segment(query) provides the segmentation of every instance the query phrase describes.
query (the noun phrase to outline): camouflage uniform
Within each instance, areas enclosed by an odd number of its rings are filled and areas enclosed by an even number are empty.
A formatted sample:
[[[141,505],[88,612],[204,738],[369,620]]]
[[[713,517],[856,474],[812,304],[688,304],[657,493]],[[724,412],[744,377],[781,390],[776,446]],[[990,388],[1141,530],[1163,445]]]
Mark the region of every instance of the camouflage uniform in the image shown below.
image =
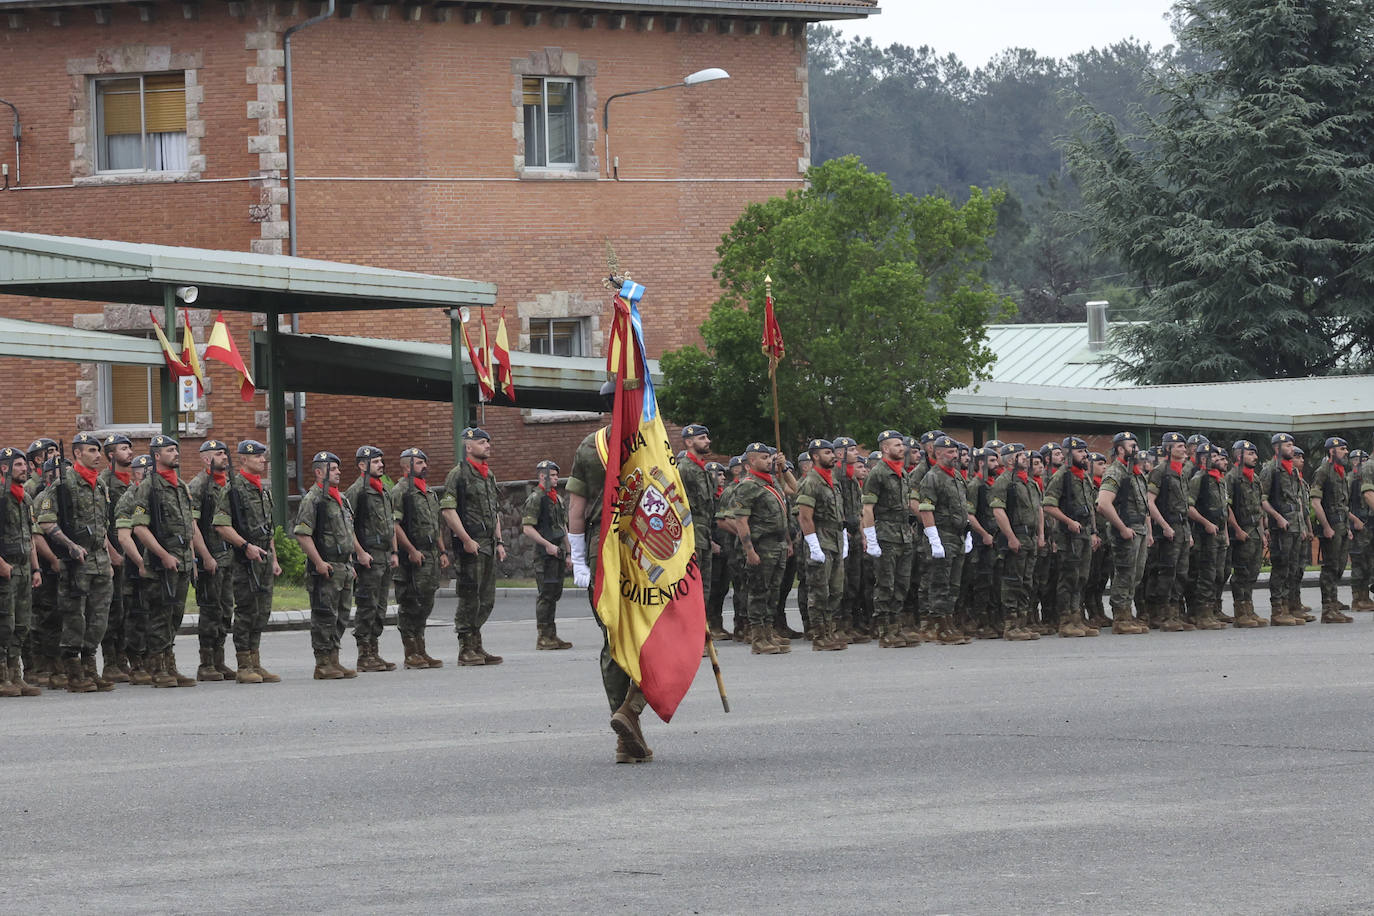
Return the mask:
[[[152,682],[142,676],[149,674],[146,662],[149,626],[150,585],[154,584],[155,571],[145,571],[145,575],[140,576],[130,556],[125,552],[124,563],[126,588],[125,603],[125,625],[124,648],[136,673],[141,673],[139,679],[133,682],[146,686]],[[116,540],[118,529],[133,531],[132,521],[137,493],[136,488],[131,487],[127,488],[114,510],[116,532],[112,542]],[[142,549],[136,551],[141,560]]]
[[[232,630],[234,601],[231,563],[232,553],[228,543],[215,531],[215,517],[223,489],[228,485],[227,475],[203,471],[187,484],[207,551],[216,561],[216,571],[212,574],[200,568],[195,581],[198,612],[197,630],[200,648],[219,661],[217,669],[222,677],[231,675],[223,666],[222,654],[228,634]]]
[[[1260,483],[1257,476],[1247,476],[1239,461],[1225,475],[1227,487],[1227,502],[1238,527],[1247,534],[1245,540],[1235,539],[1230,544],[1231,593],[1238,617],[1243,613],[1253,614],[1253,589],[1261,569],[1264,550],[1262,533],[1265,521],[1261,503]]]
[[[986,627],[1000,634],[1003,628],[1000,589],[1000,560],[995,541],[998,528],[990,502],[992,488],[999,474],[994,474],[990,480],[980,472],[969,481],[972,512],[979,523],[994,539],[994,544],[984,544],[980,535],[975,533],[973,537],[974,544],[972,554],[967,560],[974,573],[970,591],[970,612],[980,628]]]
[[[689,451],[686,461],[681,461],[677,464],[694,526],[696,557],[706,591],[706,601],[708,608],[716,607],[715,616],[708,616],[708,625],[715,634],[723,629],[719,603],[714,603],[713,584],[714,580],[712,538],[716,508],[715,485],[705,463]]]
[[[1156,495],[1156,508],[1172,529],[1174,536],[1168,539],[1160,533],[1151,551],[1147,572],[1146,592],[1152,614],[1162,621],[1173,621],[1180,617],[1190,558],[1191,534],[1187,511],[1191,504],[1180,472],[1172,469],[1170,461],[1165,457],[1149,475],[1148,491]],[[1175,625],[1171,622],[1167,628],[1174,629]]]
[[[1352,590],[1352,608],[1357,611],[1374,610],[1374,606],[1369,599],[1369,591],[1374,564],[1374,514],[1365,499],[1365,492],[1374,492],[1374,459],[1366,459],[1358,475],[1351,475],[1349,482],[1349,500],[1352,512],[1365,527],[1352,533],[1350,555]]]
[[[469,554],[456,542],[454,546],[458,561],[457,582],[457,604],[454,620],[455,631],[462,643],[480,651],[481,630],[491,614],[495,600],[497,529],[499,518],[499,497],[494,475],[488,470],[479,469],[473,461],[465,458],[447,474],[440,508],[456,511],[468,536],[477,543],[477,552]]]
[[[163,549],[176,560],[176,569],[164,568],[158,556],[149,549],[144,548],[143,557],[148,581],[143,592],[148,605],[147,654],[153,661],[154,686],[190,686],[195,680],[182,677],[176,669],[173,642],[184,618],[185,604],[194,569],[194,532],[199,512],[185,483],[179,480],[174,484],[153,468],[133,492],[131,512],[126,524],[136,530],[145,526]]]
[[[758,565],[749,565],[746,552],[742,550],[747,601],[746,611],[755,651],[759,650],[760,640],[771,640],[772,618],[787,562],[789,550],[787,505],[785,499],[770,476],[764,476],[751,470],[738,482],[729,508],[730,518],[747,520],[754,550],[761,559]]]
[[[1081,526],[1076,534],[1056,518],[1053,530],[1057,548],[1056,605],[1059,615],[1059,628],[1061,635],[1097,635],[1097,628],[1087,626],[1083,616],[1084,594],[1092,562],[1092,539],[1095,524],[1093,486],[1086,472],[1066,461],[1048,482],[1042,501],[1044,507],[1055,507]],[[1084,633],[1076,634],[1076,629],[1082,629]]]
[[[805,578],[808,619],[822,637],[832,636],[839,621],[845,586],[845,564],[841,557],[842,539],[847,538],[842,493],[834,480],[833,469],[829,480],[814,466],[803,478],[796,497],[797,506],[810,507],[815,531],[824,558],[819,564],[810,557],[809,549],[803,540],[801,559]]]
[[[968,518],[970,507],[966,482],[958,470],[944,468],[937,464],[924,475],[920,485],[918,511],[932,513],[945,556],[938,559],[932,556],[929,563],[929,603],[923,606],[927,617],[935,619],[939,626],[950,626],[955,613],[964,560],[965,541],[969,530]]]
[[[1094,518],[1095,529],[1100,539],[1099,548],[1093,552],[1087,581],[1084,592],[1085,609],[1091,625],[1106,626],[1111,623],[1105,617],[1104,599],[1110,576],[1112,562],[1111,557],[1110,537],[1111,523],[1103,516],[1095,511]],[[1092,477],[1094,505],[1100,490],[1101,478]]]
[[[38,657],[40,671],[51,672],[60,653],[61,615],[57,600],[58,583],[62,573],[53,571],[40,557],[41,582],[39,587],[33,590],[31,627],[27,648]],[[46,488],[43,484],[43,474],[36,469],[24,486],[25,493],[33,502],[33,512],[36,513],[38,500]],[[38,527],[34,514],[34,529]],[[35,534],[41,536],[41,532],[35,530]]]
[[[101,644],[105,665],[106,676],[119,666],[126,647],[126,630],[127,600],[131,592],[127,580],[127,562],[116,566],[112,565],[112,579],[110,607],[105,634]],[[121,498],[130,487],[132,476],[129,472],[116,473],[111,466],[102,471],[98,478],[105,488],[108,495],[107,533],[113,543],[115,535],[115,510]]]
[[[1281,625],[1291,625],[1292,621],[1287,619],[1295,601],[1300,612],[1300,597],[1294,587],[1296,569],[1299,580],[1305,565],[1301,552],[1303,527],[1307,513],[1307,505],[1303,500],[1303,486],[1300,476],[1290,462],[1281,462],[1276,456],[1264,464],[1259,474],[1259,491],[1262,498],[1288,522],[1287,528],[1281,528],[1271,520],[1269,527],[1271,621],[1276,617]]]
[[[1196,473],[1189,482],[1190,498],[1197,512],[1218,528],[1215,533],[1209,535],[1201,524],[1192,521],[1194,543],[1195,585],[1189,604],[1190,615],[1199,626],[1210,627],[1221,607],[1222,591],[1225,578],[1225,563],[1229,542],[1228,525],[1229,487],[1220,471],[1210,469]]]
[[[65,467],[55,483],[41,494],[35,506],[35,520],[39,525],[58,524],[69,539],[87,552],[83,561],[65,560],[58,580],[56,605],[61,620],[60,650],[65,659],[92,658],[105,634],[108,611],[113,589],[112,567],[105,548],[108,519],[108,495],[98,479],[90,485],[71,467]],[[65,498],[71,499],[71,518],[59,523],[60,505]],[[54,553],[61,554],[54,544]]]
[[[1128,466],[1118,459],[1111,461],[1103,477],[1100,492],[1111,493],[1113,505],[1122,523],[1135,534],[1127,541],[1112,524],[1110,534],[1112,573],[1109,599],[1114,623],[1114,631],[1121,628],[1116,625],[1132,621],[1131,606],[1144,577],[1150,518],[1146,499],[1147,483],[1138,466]]]
[[[23,650],[31,625],[32,603],[32,573],[31,556],[33,544],[33,500],[21,490],[18,499],[9,492],[0,493],[0,555],[12,568],[10,578],[0,580],[0,651],[0,662],[6,665],[12,680],[18,684],[23,663]]]
[[[722,547],[721,559],[725,578],[715,600],[723,609],[724,591],[729,590],[732,597],[732,623],[736,631],[735,639],[748,642],[748,597],[745,585],[744,556],[737,537],[731,532],[720,526],[718,533]],[[733,518],[731,506],[740,481],[732,481],[727,483],[717,501],[716,520],[727,520]]]
[[[522,510],[521,524],[534,527],[543,538],[559,547],[557,555],[548,555],[541,545],[536,545],[539,553],[539,574],[537,579],[536,620],[538,630],[541,636],[554,634],[556,630],[556,606],[562,595],[564,586],[566,557],[564,546],[567,530],[567,509],[558,493],[547,491],[537,484],[528,495]],[[698,560],[701,552],[698,548]]]
[[[359,670],[383,670],[389,663],[375,664],[371,662],[373,645],[379,641],[384,629],[391,575],[390,559],[394,553],[393,495],[375,478],[371,478],[365,471],[344,493],[345,500],[353,509],[353,525],[356,539],[371,558],[370,567],[355,563],[354,603],[357,607],[352,627],[359,652]]]
[[[391,491],[393,521],[400,526],[413,547],[423,555],[419,566],[412,564],[407,551],[401,551],[394,575],[398,609],[397,626],[406,649],[406,668],[441,667],[442,661],[435,658],[436,665],[418,658],[427,653],[424,643],[426,623],[432,612],[440,582],[441,522],[439,496],[423,481],[407,476],[399,480]]]
[[[256,561],[248,560],[245,548],[231,551],[229,583],[234,603],[232,622],[233,643],[240,660],[239,667],[244,668],[244,653],[253,654],[255,671],[262,633],[270,618],[275,579],[273,574],[274,550],[273,500],[269,486],[263,486],[261,480],[251,480],[240,470],[218,493],[213,522],[215,526],[230,527],[248,543],[266,551],[266,556]],[[240,444],[240,454],[246,453]]]
[[[1311,487],[1314,498],[1319,499],[1328,523],[1333,531],[1332,538],[1320,537],[1321,563],[1320,584],[1323,612],[1338,608],[1337,589],[1348,561],[1350,543],[1349,530],[1349,484],[1344,466],[1333,463],[1329,457],[1317,468]]]
[[[331,567],[329,575],[319,575],[307,559],[307,576],[311,607],[311,644],[318,663],[321,655],[328,656],[338,653],[342,635],[347,626],[352,601],[355,575],[352,560],[354,552],[353,508],[341,493],[337,497],[321,486],[312,486],[301,499],[293,534],[311,538],[322,560]]]
[[[1034,599],[1031,592],[1041,511],[1041,495],[1039,489],[1025,473],[1006,469],[995,480],[989,494],[989,508],[1003,510],[1019,544],[1019,550],[1011,550],[1008,540],[998,526],[994,545],[998,550],[1001,567],[1001,604],[1004,617],[1004,634],[1025,632],[1029,624]]]
[[[841,563],[844,567],[844,590],[837,627],[867,633],[872,623],[866,611],[862,569],[863,550],[860,534],[863,488],[855,475],[856,465],[848,464],[837,449],[836,453],[839,460],[832,473],[836,485],[840,492],[843,517],[844,537],[848,539],[850,547],[848,555]]]
[[[912,495],[908,474],[895,470],[884,459],[870,469],[864,484],[862,503],[872,507],[877,539],[882,554],[874,560],[874,623],[879,629],[897,627],[900,623],[908,592],[913,587],[911,579],[915,541],[910,522]]]

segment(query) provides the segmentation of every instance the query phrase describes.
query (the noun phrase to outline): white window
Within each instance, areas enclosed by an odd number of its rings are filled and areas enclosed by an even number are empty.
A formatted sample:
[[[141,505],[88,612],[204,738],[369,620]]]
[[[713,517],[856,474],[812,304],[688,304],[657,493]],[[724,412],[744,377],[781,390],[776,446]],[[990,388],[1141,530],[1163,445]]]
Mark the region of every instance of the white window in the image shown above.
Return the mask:
[[[565,78],[525,77],[522,81],[525,143],[525,166],[576,169],[578,165],[578,115],[577,80]]]
[[[101,364],[100,369],[101,404],[100,427],[159,426],[161,419],[160,370],[141,366]]]
[[[559,356],[580,357],[585,355],[584,340],[584,319],[529,319],[529,352]]]
[[[94,83],[96,124],[97,170],[104,172],[155,171],[185,172],[188,168],[185,74],[178,72],[96,79]]]

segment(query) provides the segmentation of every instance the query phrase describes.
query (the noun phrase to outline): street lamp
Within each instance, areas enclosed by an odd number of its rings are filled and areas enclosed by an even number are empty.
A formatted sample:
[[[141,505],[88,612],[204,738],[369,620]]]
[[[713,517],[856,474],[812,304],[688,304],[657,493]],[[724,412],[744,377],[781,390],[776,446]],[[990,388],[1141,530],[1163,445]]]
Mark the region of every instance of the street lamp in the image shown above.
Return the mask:
[[[617,93],[608,97],[603,107],[603,133],[607,175],[618,179],[618,165],[613,165],[609,151],[609,104],[617,98],[697,85],[701,83],[730,78],[725,70],[718,68],[708,68],[689,74],[680,83],[651,88]]]

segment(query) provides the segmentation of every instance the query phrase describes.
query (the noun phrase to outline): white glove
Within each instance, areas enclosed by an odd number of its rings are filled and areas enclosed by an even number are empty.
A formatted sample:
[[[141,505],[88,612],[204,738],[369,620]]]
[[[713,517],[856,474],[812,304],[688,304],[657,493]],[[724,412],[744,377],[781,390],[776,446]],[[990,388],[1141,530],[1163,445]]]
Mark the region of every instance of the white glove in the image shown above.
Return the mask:
[[[591,580],[591,572],[587,564],[587,545],[585,533],[579,534],[568,533],[569,548],[573,566],[573,575],[575,587],[584,588],[589,587]]]
[[[845,560],[849,554],[849,535],[843,531],[840,538],[841,550],[840,560]]]
[[[819,541],[818,534],[814,532],[803,536],[808,547],[810,562],[819,564],[823,563],[825,559],[824,554],[820,546]]]
[[[936,559],[944,559],[946,554],[936,526],[925,527],[924,532],[930,544],[933,558]]]
[[[967,532],[965,536],[963,553],[967,554],[971,552],[973,548],[972,532]]]
[[[882,552],[877,540],[876,531],[876,526],[862,529],[866,547],[866,553],[871,557],[880,557]]]

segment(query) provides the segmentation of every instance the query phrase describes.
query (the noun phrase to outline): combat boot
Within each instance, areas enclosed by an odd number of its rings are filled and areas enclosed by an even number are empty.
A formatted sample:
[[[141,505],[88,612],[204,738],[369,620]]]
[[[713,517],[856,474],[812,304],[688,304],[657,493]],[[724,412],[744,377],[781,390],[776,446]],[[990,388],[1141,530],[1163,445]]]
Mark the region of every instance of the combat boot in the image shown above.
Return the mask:
[[[238,651],[236,657],[238,669],[235,675],[235,683],[248,684],[257,684],[264,683],[262,679],[253,669],[252,652]]]
[[[382,671],[392,671],[396,670],[397,665],[381,657],[379,653],[379,639],[375,638],[370,640],[370,654],[373,661],[380,666],[377,670]]]
[[[1325,624],[1332,623],[1353,623],[1353,618],[1343,613],[1340,609],[1338,603],[1333,602],[1322,606],[1321,623]]]
[[[1082,624],[1065,615],[1063,620],[1060,624],[1057,631],[1060,638],[1073,638],[1086,636],[1087,632]]]
[[[966,645],[970,643],[970,639],[953,626],[952,622],[947,618],[939,618],[936,627],[936,639],[941,645],[952,646]]]
[[[42,689],[36,685],[26,680],[23,674],[23,665],[20,658],[10,659],[9,669],[12,679],[20,691],[20,695],[24,697],[38,696],[42,694]]]
[[[372,659],[370,640],[365,639],[357,642],[357,654],[356,671],[364,673],[387,670],[382,666]]]
[[[767,639],[784,650],[790,651],[791,639],[778,631],[775,625],[768,623],[758,625],[765,633]]]
[[[1222,602],[1219,598],[1211,602],[1210,607],[1212,617],[1219,621],[1224,625],[1229,625],[1234,623],[1234,616],[1225,613]]]
[[[252,670],[256,674],[261,678],[263,683],[278,683],[281,679],[279,676],[268,671],[262,667],[260,657],[260,650],[254,649],[251,654]]]
[[[315,663],[313,674],[313,679],[322,680],[343,679],[345,674],[334,664],[331,653],[327,651],[314,651]]]
[[[224,680],[224,676],[215,668],[213,649],[203,647],[199,650],[200,662],[196,675],[197,681],[208,681],[219,682]]]
[[[1288,608],[1288,603],[1283,600],[1276,600],[1271,603],[1271,616],[1270,621],[1273,626],[1296,626],[1301,623],[1291,615]]]
[[[166,673],[176,679],[178,687],[191,687],[196,686],[197,681],[193,678],[187,676],[180,673],[177,667],[174,649],[168,649],[165,653],[165,669]]]
[[[114,690],[114,682],[105,679],[100,675],[93,651],[89,653],[83,652],[81,663],[82,671],[86,679],[95,685],[97,692],[109,692]]]
[[[1003,631],[1002,638],[1006,641],[1035,641],[1041,637],[1037,634],[1022,626],[1007,624]]]
[[[67,685],[67,670],[65,660],[59,656],[48,656],[50,665],[47,685],[49,689],[65,689]]]
[[[1257,622],[1257,628],[1261,628],[1269,626],[1269,621],[1259,616],[1256,612],[1254,606],[1253,601],[1245,601],[1245,610],[1247,617]]]
[[[341,662],[339,656],[340,650],[336,648],[330,652],[330,661],[342,674],[343,678],[350,679],[357,677],[358,671],[355,669],[346,668]]]
[[[1112,633],[1116,635],[1142,635],[1149,633],[1149,626],[1136,620],[1126,609],[1115,614],[1111,625]]]
[[[428,655],[425,636],[421,635],[415,638],[418,649],[419,656],[423,659],[429,668],[441,668],[443,665],[443,661]]]
[[[1300,598],[1295,598],[1290,600],[1288,607],[1289,616],[1293,618],[1299,626],[1316,619],[1314,615],[1310,614],[1302,603]]]
[[[847,630],[839,634],[845,637],[848,643],[853,644],[867,644],[873,641],[873,636],[868,627],[863,627],[849,626]]]
[[[899,625],[892,623],[884,623],[879,625],[878,634],[878,648],[898,648],[905,647],[909,644],[903,636]]]
[[[571,648],[571,644],[559,639],[554,628],[550,627],[540,629],[536,643],[536,650],[559,650]]]
[[[615,761],[618,764],[633,764],[648,763],[653,761],[653,756],[651,751],[646,755],[641,755],[631,752],[628,744],[624,738],[617,734],[617,741]]]
[[[0,660],[0,698],[16,698],[21,696],[21,690],[18,685],[12,678],[8,664],[4,660]]]
[[[473,636],[460,636],[460,649],[457,660],[458,666],[481,666],[486,664],[484,656],[475,649]]]
[[[419,653],[418,644],[415,638],[402,635],[404,659],[403,664],[406,669],[426,669],[430,666]]]
[[[228,667],[225,661],[225,649],[222,644],[212,649],[212,662],[216,671],[220,673],[222,681],[230,681],[235,679],[237,673],[235,670]]]
[[[500,665],[503,661],[503,657],[495,655],[486,651],[483,645],[482,637],[480,630],[474,634],[474,648],[483,658],[485,666]]]
[[[817,636],[812,642],[812,651],[842,651],[847,649],[848,641],[837,632],[833,622],[823,622],[817,625]]]
[[[1217,619],[1214,615],[1212,605],[1209,603],[1201,605],[1195,622],[1198,630],[1222,630],[1226,628],[1226,624]]]
[[[1231,625],[1235,628],[1259,628],[1268,624],[1263,620],[1254,614],[1253,607],[1246,602],[1236,601],[1235,606],[1235,614]]]
[[[1374,611],[1374,600],[1370,599],[1368,587],[1352,592],[1351,610],[1355,612],[1365,612]]]
[[[767,630],[764,626],[754,626],[749,628],[748,638],[751,644],[751,654],[758,655],[770,655],[783,654],[783,648],[769,638]]]
[[[97,688],[94,682],[87,678],[81,659],[77,657],[70,657],[63,660],[63,666],[65,677],[65,689],[71,693],[80,693],[95,692]]]
[[[644,704],[642,692],[638,686],[632,683],[622,703],[613,714],[610,723],[611,727],[624,742],[626,751],[633,755],[643,758],[652,759],[653,753],[644,738],[640,725],[640,715]]]
[[[129,683],[129,676],[120,664],[121,654],[116,651],[108,651],[102,650],[103,666],[101,673],[101,678],[112,683]]]
[[[1100,636],[1099,628],[1090,621],[1086,620],[1075,621],[1084,632],[1084,636],[1089,637],[1096,637]]]
[[[709,629],[712,639],[717,642],[730,641],[732,638],[730,633],[724,629],[722,622],[717,620],[712,622]]]
[[[153,682],[152,676],[149,671],[147,657],[136,654],[129,657],[131,667],[130,676],[130,684],[134,686],[152,686]]]

